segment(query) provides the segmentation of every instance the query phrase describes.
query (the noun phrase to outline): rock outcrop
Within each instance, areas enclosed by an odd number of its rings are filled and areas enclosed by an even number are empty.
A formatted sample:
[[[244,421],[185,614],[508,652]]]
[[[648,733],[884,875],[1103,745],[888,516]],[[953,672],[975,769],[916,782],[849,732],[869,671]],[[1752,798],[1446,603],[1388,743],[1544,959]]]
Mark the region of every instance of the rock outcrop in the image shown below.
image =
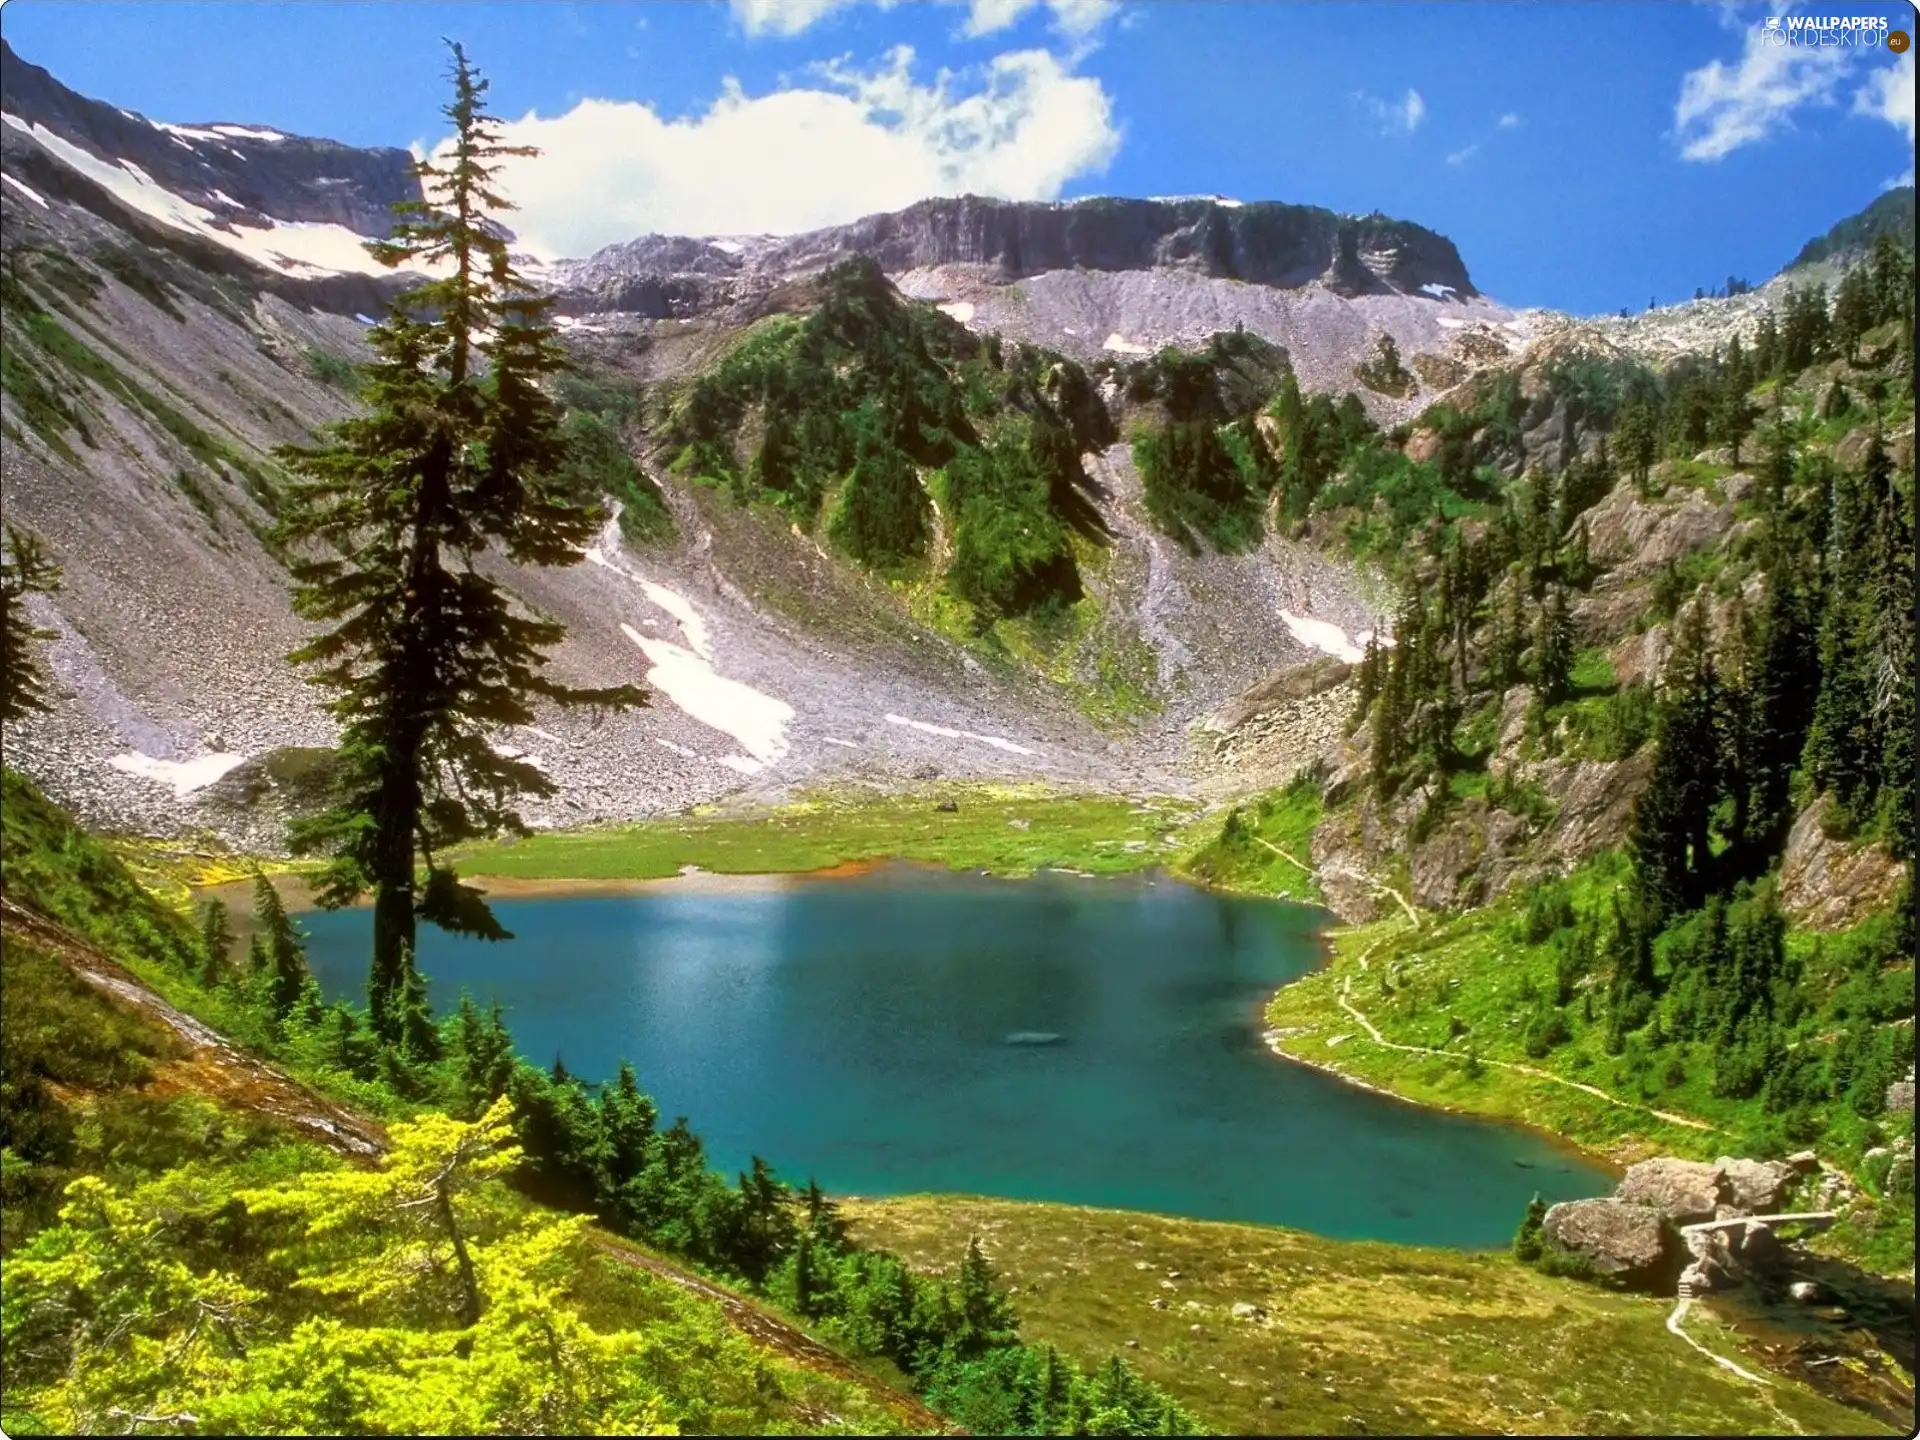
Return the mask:
[[[1711,1163],[1660,1156],[1630,1166],[1612,1196],[1555,1205],[1545,1215],[1542,1233],[1554,1247],[1584,1259],[1595,1273],[1635,1288],[1661,1289],[1676,1281],[1683,1296],[1723,1288],[1744,1278],[1777,1270],[1786,1252],[1767,1216],[1783,1211],[1793,1182],[1807,1172],[1807,1162],[1762,1161],[1724,1156]]]
[[[1610,1197],[1557,1203],[1548,1209],[1541,1225],[1544,1238],[1559,1250],[1582,1257],[1596,1274],[1636,1288],[1658,1288],[1671,1279],[1678,1266],[1681,1252],[1676,1231],[1659,1209]]]
[[[1789,835],[1780,870],[1780,898],[1785,909],[1807,927],[1822,930],[1841,930],[1891,903],[1906,869],[1880,843],[1864,845],[1827,835],[1827,826],[1832,822],[1832,799],[1824,794],[1798,816]]]

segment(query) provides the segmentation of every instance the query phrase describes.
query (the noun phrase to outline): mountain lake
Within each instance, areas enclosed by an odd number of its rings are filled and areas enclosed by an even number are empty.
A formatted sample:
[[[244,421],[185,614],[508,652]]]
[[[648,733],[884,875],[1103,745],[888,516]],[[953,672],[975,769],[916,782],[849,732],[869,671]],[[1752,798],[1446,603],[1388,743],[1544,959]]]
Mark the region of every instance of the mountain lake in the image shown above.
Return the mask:
[[[1549,1202],[1609,1192],[1608,1173],[1532,1132],[1415,1107],[1272,1055],[1263,1044],[1261,1008],[1275,988],[1317,965],[1324,912],[1288,903],[1215,894],[1161,878],[1094,879],[1054,873],[1018,881],[889,864],[850,875],[770,877],[719,890],[669,882],[635,893],[496,900],[495,912],[516,938],[491,944],[421,928],[420,961],[436,1011],[498,997],[521,1053],[592,1081],[609,1080],[624,1057],[668,1121],[683,1113],[727,1173],[762,1155],[789,1181],[862,1197],[939,1191],[1060,1202],[1285,1226],[1333,1237],[1469,1248],[1505,1245],[1536,1190]],[[301,913],[313,969],[328,999],[361,997],[372,924],[369,909]]]

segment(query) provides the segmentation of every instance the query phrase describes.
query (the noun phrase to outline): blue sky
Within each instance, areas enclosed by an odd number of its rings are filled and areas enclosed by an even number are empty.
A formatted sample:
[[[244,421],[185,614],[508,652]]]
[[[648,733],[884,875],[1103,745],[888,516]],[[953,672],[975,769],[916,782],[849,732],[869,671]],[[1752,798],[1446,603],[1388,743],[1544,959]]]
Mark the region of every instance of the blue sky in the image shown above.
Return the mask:
[[[1913,51],[1769,46],[1760,28],[1780,4],[1596,3],[1463,4],[1118,3],[1114,0],[733,0],[729,3],[270,4],[11,0],[0,25],[15,50],[80,91],[170,122],[247,122],[364,145],[438,141],[443,35],[461,38],[492,80],[494,109],[547,154],[509,177],[530,245],[570,255],[648,231],[714,233],[796,230],[963,189],[1028,198],[1209,193],[1392,213],[1452,237],[1481,289],[1508,303],[1589,312],[1677,299],[1734,274],[1761,281],[1813,235],[1913,170]],[[1915,32],[1913,5],[1814,4],[1800,13],[1874,16]]]

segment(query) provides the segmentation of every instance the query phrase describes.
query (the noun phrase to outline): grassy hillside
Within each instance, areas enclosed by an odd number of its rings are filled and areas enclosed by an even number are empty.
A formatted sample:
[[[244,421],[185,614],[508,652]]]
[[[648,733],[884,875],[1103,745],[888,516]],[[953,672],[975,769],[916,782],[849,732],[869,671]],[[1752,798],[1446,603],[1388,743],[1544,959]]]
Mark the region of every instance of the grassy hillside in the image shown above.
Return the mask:
[[[1784,1380],[1763,1388],[1735,1378],[1665,1330],[1670,1302],[1611,1293],[1573,1281],[1542,1276],[1507,1257],[1326,1240],[1286,1231],[1074,1207],[946,1197],[915,1197],[849,1204],[856,1232],[924,1264],[950,1252],[956,1238],[974,1233],[1016,1289],[1029,1332],[1073,1354],[1098,1355],[1122,1336],[1139,1367],[1221,1431],[1248,1434],[1585,1434],[1896,1433],[1855,1411]],[[1694,1316],[1688,1331],[1715,1353],[1739,1356],[1739,1338],[1710,1317]]]

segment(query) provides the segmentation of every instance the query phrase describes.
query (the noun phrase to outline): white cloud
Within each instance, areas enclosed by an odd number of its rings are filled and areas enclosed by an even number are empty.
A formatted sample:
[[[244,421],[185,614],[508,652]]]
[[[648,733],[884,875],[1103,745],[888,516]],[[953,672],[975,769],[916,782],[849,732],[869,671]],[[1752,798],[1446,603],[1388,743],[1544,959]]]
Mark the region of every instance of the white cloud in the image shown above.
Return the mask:
[[[1915,108],[1915,53],[1910,49],[1894,62],[1881,66],[1855,95],[1852,108],[1853,113],[1881,119],[1903,132],[1909,148],[1915,144],[1916,131]],[[1888,187],[1913,183],[1913,170],[1910,166],[1903,176],[1889,182]]]
[[[1118,0],[967,0],[969,11],[965,32],[974,37],[989,35],[1010,27],[1028,12],[1043,5],[1052,12],[1055,28],[1069,37],[1082,37],[1093,34],[1110,19],[1119,8]]]
[[[1374,120],[1385,134],[1411,134],[1423,123],[1426,112],[1425,102],[1418,92],[1410,88],[1400,101],[1386,101],[1362,91],[1355,93],[1354,99]]]
[[[858,3],[862,0],[730,0],[732,13],[749,35],[773,34],[783,36],[797,35],[832,13]],[[877,0],[885,8],[889,8],[893,0]]]
[[[1684,75],[1675,112],[1675,133],[1685,160],[1714,161],[1745,145],[1758,142],[1791,125],[1794,113],[1806,106],[1834,106],[1849,75],[1865,64],[1875,67],[1853,96],[1852,113],[1882,119],[1903,132],[1910,147],[1914,141],[1914,63],[1911,51],[1890,64],[1876,63],[1883,52],[1871,48],[1782,45],[1764,42],[1760,24],[1746,24],[1743,54],[1735,65],[1716,60]]]
[[[965,4],[969,10],[963,33],[974,38],[998,33],[1017,23],[1027,12],[1044,7],[1052,13],[1054,28],[1068,37],[1081,38],[1091,35],[1119,10],[1118,0],[940,0],[947,5]],[[798,35],[833,13],[866,2],[884,10],[893,8],[900,0],[730,0],[731,10],[749,36],[769,34],[785,36]]]
[[[1457,166],[1462,165],[1472,158],[1478,151],[1480,146],[1476,143],[1472,143],[1459,150],[1449,153],[1445,158],[1445,163],[1451,166]]]
[[[810,84],[751,97],[731,78],[706,113],[669,121],[641,102],[586,99],[559,117],[528,116],[502,125],[507,143],[539,147],[539,157],[504,161],[501,188],[520,208],[507,218],[525,249],[543,257],[583,256],[603,246],[648,233],[717,234],[791,233],[847,221],[932,196],[971,192],[1013,199],[1054,200],[1069,181],[1104,170],[1121,143],[1109,98],[1097,79],[1075,75],[1055,57],[1039,49],[1002,54],[970,75],[970,85],[944,69],[927,85],[913,79],[914,51],[900,46],[870,71],[839,62],[812,67]]]
[[[1507,130],[1517,128],[1521,125],[1523,119],[1516,113],[1508,112],[1501,115],[1496,123],[1498,129]]]

